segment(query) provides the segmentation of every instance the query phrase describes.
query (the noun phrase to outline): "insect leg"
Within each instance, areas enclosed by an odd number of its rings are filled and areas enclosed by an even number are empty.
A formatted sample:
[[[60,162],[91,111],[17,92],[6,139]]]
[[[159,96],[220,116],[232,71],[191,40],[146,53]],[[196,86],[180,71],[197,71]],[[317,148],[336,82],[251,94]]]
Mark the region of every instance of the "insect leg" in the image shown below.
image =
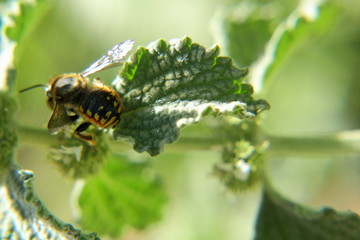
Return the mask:
[[[91,144],[91,145],[95,145],[95,142],[92,136],[87,134],[85,135],[81,133],[87,130],[87,128],[92,124],[88,122],[84,122],[78,126],[74,131],[74,135],[80,138],[80,139],[85,141]]]

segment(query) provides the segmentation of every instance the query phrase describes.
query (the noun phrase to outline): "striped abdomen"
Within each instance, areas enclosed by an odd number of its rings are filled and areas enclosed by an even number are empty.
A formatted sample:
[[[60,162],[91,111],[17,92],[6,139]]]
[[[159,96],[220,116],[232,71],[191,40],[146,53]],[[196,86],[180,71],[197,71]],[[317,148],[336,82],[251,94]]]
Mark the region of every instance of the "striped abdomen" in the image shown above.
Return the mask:
[[[122,109],[121,101],[119,96],[114,90],[107,88],[101,88],[97,89],[94,89],[86,96],[82,102],[79,107],[79,113],[88,121],[102,128],[113,127],[120,121],[120,117]]]

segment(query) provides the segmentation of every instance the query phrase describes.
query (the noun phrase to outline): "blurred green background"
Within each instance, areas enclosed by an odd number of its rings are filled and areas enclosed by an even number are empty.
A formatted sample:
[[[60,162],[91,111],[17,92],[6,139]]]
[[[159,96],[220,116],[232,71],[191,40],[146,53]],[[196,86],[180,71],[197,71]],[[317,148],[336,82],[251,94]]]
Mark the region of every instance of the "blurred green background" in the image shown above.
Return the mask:
[[[21,89],[39,83],[46,83],[54,76],[68,72],[80,72],[114,45],[127,39],[135,39],[135,46],[147,44],[160,38],[169,39],[190,36],[194,41],[209,47],[216,43],[220,45],[226,36],[219,35],[222,29],[221,20],[224,13],[235,6],[236,1],[224,0],[169,1],[119,0],[92,1],[82,0],[54,1],[54,5],[37,24],[22,46],[23,53],[18,63],[17,88]],[[273,74],[262,97],[270,102],[272,109],[264,114],[262,119],[263,129],[268,134],[284,136],[298,136],[331,133],[342,130],[357,129],[359,125],[360,96],[359,92],[360,32],[360,1],[339,1],[342,8],[340,17],[329,34],[320,39],[307,38],[296,44]],[[165,152],[158,157],[151,159],[164,180],[169,196],[169,203],[164,211],[164,220],[153,225],[143,234],[129,229],[123,239],[205,239],[251,239],[258,205],[260,199],[259,188],[237,195],[228,192],[211,173],[213,164],[221,159],[221,148],[216,146],[210,150],[194,150],[165,148]],[[281,149],[270,149],[267,160],[270,177],[279,191],[294,200],[314,206],[330,205],[340,210],[350,209],[360,214],[360,159],[358,155],[348,152],[327,153],[286,151],[286,145]],[[35,172],[36,191],[49,209],[62,220],[72,222],[69,201],[72,183],[61,176],[59,172],[46,158],[48,149],[29,143],[20,142],[17,158],[21,165]],[[41,88],[19,95],[19,110],[16,118],[24,125],[45,130],[51,112],[46,105],[44,92]],[[286,16],[296,6],[298,1],[275,1],[281,8],[282,15]],[[125,145],[123,154],[133,159],[150,159],[147,154],[137,154],[129,146]],[[119,69],[112,69],[93,75],[101,77],[107,84],[111,82]],[[196,135],[203,125],[202,123],[182,130],[184,136]]]

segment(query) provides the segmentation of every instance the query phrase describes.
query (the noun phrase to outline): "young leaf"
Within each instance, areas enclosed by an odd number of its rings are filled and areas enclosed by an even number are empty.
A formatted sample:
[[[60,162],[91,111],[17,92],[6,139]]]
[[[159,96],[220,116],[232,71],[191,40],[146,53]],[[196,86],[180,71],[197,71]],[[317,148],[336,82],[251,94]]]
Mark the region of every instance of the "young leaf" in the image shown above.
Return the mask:
[[[349,211],[343,212],[338,212],[331,208],[327,207],[320,209],[312,209],[292,202],[282,197],[272,190],[270,189],[264,189],[261,207],[257,220],[256,229],[256,240],[262,240],[275,239],[280,240],[284,239],[299,240],[307,239],[308,240],[323,240],[334,239],[351,240],[360,239],[360,217],[354,213]]]
[[[100,172],[95,176],[88,178],[82,190],[78,200],[81,211],[80,223],[86,228],[91,229],[103,234],[109,235],[114,237],[119,235],[125,226],[131,226],[138,229],[142,229],[151,223],[161,218],[161,210],[166,198],[159,180],[146,163],[133,163],[117,157],[113,156],[110,160],[105,161],[104,165]]]
[[[89,234],[85,234],[71,225],[64,223],[51,214],[35,194],[33,188],[33,173],[28,170],[19,170],[15,165],[11,165],[7,171],[2,173],[0,177],[0,239],[34,239],[45,240],[52,239],[56,240],[83,239],[98,239],[95,233]]]
[[[170,43],[160,40],[152,44],[149,48],[139,47],[132,56],[130,62],[126,62],[119,76],[115,81],[116,88],[121,95],[125,108],[121,121],[114,131],[114,139],[125,138],[134,143],[134,149],[139,152],[147,151],[151,155],[158,155],[165,144],[173,142],[178,138],[180,128],[198,121],[207,114],[232,114],[242,119],[254,119],[259,112],[270,107],[265,100],[252,100],[252,87],[247,84],[243,84],[242,80],[248,73],[248,69],[240,69],[234,66],[230,58],[219,56],[219,46],[208,49],[193,42],[188,36],[180,40],[175,40]]]

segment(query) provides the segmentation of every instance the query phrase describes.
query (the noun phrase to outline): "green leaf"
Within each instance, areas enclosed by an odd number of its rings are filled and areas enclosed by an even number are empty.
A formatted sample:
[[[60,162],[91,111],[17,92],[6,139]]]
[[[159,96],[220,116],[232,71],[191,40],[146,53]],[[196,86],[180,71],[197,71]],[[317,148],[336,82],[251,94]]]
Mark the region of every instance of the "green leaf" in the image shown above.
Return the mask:
[[[151,155],[156,155],[160,153],[164,144],[173,142],[178,138],[180,128],[198,121],[204,116],[210,114],[232,114],[242,119],[254,119],[259,112],[270,107],[265,100],[252,100],[252,86],[241,83],[248,72],[248,69],[240,69],[234,66],[230,58],[219,56],[220,50],[218,46],[207,49],[200,45],[192,42],[190,38],[186,37],[180,40],[174,40],[170,44],[161,39],[147,48],[139,47],[132,56],[130,62],[126,62],[118,78],[115,82],[116,88],[122,97],[125,107],[120,124],[116,128],[114,132],[115,139],[125,138],[134,144],[134,149],[139,152],[147,151]]]
[[[256,240],[262,240],[273,239],[280,240],[284,239],[299,240],[307,239],[308,240],[327,240],[332,239],[351,240],[360,239],[360,217],[354,213],[349,211],[343,212],[338,212],[331,208],[327,207],[319,209],[314,209],[289,201],[270,189],[264,189],[261,207],[257,220],[256,229]]]
[[[310,39],[318,38],[319,39],[324,36],[332,29],[340,11],[338,6],[333,3],[327,2],[323,4],[318,1],[313,0],[306,3],[301,2],[296,10],[289,15],[275,30],[268,44],[264,53],[253,67],[249,80],[254,86],[257,91],[261,90],[264,84],[270,77],[273,71],[280,65],[284,58],[290,54],[298,45]]]
[[[49,212],[34,192],[33,187],[33,183],[34,177],[32,172],[28,170],[20,170],[15,165],[11,165],[7,171],[2,173],[0,177],[0,239],[34,239],[45,240],[52,239],[56,240],[83,239],[100,239],[96,237],[96,233],[85,234],[71,225],[63,222],[58,219]]]
[[[149,167],[147,163],[132,162],[128,162],[118,157],[112,156],[109,160],[105,161],[103,168],[96,176],[88,178],[82,190],[78,200],[81,210],[81,214],[80,223],[86,228],[94,230],[100,233],[109,235],[114,237],[119,235],[125,226],[131,226],[138,229],[143,229],[151,223],[160,219],[161,215],[161,210],[166,198],[159,180]]]

